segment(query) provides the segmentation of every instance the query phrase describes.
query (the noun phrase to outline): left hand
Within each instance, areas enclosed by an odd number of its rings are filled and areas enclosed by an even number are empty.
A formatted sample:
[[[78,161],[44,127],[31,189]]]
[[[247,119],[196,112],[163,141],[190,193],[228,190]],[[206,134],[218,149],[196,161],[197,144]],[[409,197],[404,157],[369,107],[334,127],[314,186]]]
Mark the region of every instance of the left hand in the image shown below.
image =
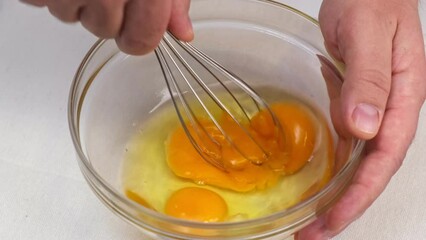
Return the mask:
[[[326,46],[332,56],[346,64],[343,83],[337,105],[339,116],[345,130],[353,136],[367,140],[366,153],[348,189],[332,208],[298,233],[297,240],[311,240],[328,239],[336,235],[363,214],[366,210],[382,192],[400,166],[415,134],[420,110],[426,98],[426,65],[425,52],[418,12],[418,0],[324,0],[320,12],[319,19]]]

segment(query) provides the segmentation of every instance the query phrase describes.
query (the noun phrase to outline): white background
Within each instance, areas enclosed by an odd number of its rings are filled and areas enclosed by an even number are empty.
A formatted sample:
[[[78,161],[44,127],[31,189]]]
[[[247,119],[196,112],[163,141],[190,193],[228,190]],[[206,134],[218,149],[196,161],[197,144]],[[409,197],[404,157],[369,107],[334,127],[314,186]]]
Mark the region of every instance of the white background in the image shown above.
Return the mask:
[[[67,122],[67,101],[70,84],[78,65],[86,52],[96,39],[78,25],[67,25],[55,20],[47,11],[26,6],[15,0],[0,0],[0,239],[8,240],[21,239],[91,239],[95,240],[122,239],[136,240],[142,238],[136,229],[125,223],[106,209],[89,189],[78,168],[69,134]],[[370,240],[414,240],[426,238],[426,144],[426,111],[424,106],[420,121],[419,130],[403,166],[393,179],[384,193],[364,215],[336,239],[349,240],[365,239]],[[320,0],[293,0],[287,2],[315,17],[318,12]],[[421,13],[424,22],[426,22],[426,6],[422,6]]]

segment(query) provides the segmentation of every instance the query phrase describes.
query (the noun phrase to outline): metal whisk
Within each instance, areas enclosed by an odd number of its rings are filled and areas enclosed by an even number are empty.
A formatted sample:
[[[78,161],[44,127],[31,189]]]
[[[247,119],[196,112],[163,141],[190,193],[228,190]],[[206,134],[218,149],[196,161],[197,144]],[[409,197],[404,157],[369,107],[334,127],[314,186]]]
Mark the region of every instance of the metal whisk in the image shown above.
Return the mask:
[[[207,131],[204,119],[208,119],[217,133],[244,158],[254,164],[260,165],[268,159],[270,153],[252,135],[244,123],[250,123],[252,116],[262,110],[266,110],[271,116],[277,134],[281,134],[281,127],[275,115],[264,100],[246,83],[210,57],[189,43],[180,41],[170,33],[166,33],[155,51],[158,60],[179,119],[188,137],[195,148],[205,161],[224,171],[228,171],[220,155],[221,144],[214,137],[211,131]],[[239,146],[238,142],[229,135],[218,120],[219,114],[227,114],[247,136],[262,153],[262,157],[253,159],[247,156],[244,149]]]

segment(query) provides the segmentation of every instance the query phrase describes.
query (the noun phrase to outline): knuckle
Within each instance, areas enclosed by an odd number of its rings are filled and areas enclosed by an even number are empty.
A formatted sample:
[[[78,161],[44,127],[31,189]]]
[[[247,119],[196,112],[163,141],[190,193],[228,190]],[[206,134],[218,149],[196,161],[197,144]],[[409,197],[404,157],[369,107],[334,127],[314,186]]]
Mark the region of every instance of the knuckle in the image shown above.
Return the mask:
[[[85,6],[83,11],[81,11],[80,16],[80,20],[84,27],[85,27],[91,32],[98,37],[103,38],[114,38],[118,36],[122,26],[123,17],[122,14],[124,4],[124,0],[94,0],[93,2]]]
[[[86,28],[96,36],[100,38],[111,38],[115,37],[116,33],[113,29],[105,27],[90,27],[92,28],[87,27]]]
[[[101,16],[95,12],[91,11],[91,9],[85,9],[81,11],[80,12],[80,19],[81,23],[85,28],[98,37],[103,38],[116,38],[120,30],[120,26],[117,22],[110,18],[106,18],[102,16]]]
[[[67,21],[66,15],[59,11],[55,8],[54,7],[48,6],[48,9],[51,15],[52,15],[58,19],[65,22]]]
[[[78,17],[74,15],[64,14],[56,14],[55,17],[56,17],[60,20],[66,23],[73,23],[78,21]]]
[[[115,2],[108,0],[97,0],[96,2],[96,6],[101,9],[104,10],[106,9],[110,9],[112,4]]]
[[[92,33],[98,37],[101,38],[112,38],[116,36],[118,31],[117,29],[113,29],[115,28],[110,24],[104,23],[106,24],[102,24],[95,18],[82,18],[81,21],[82,25]]]
[[[74,22],[78,21],[78,17],[75,10],[74,4],[72,1],[68,0],[59,0],[55,1],[49,0],[51,1],[45,1],[50,13],[58,19],[64,22]]]
[[[147,40],[149,39],[143,38],[137,38],[131,37],[124,35],[123,35],[118,39],[117,43],[120,49],[124,52],[135,55],[141,55],[146,54],[152,51],[158,44],[158,42]]]
[[[65,9],[73,5],[75,3],[71,0],[47,0],[44,2],[46,2],[48,6],[53,8],[60,9]]]
[[[117,31],[112,28],[105,25],[99,25],[95,23],[88,21],[82,20],[81,22],[83,26],[93,34],[96,36],[100,38],[112,38],[116,37],[117,33]]]
[[[117,7],[121,5],[124,1],[122,0],[97,0],[97,2],[96,4],[99,9],[106,10],[117,10]]]
[[[391,77],[389,74],[389,76],[382,71],[374,69],[370,69],[366,70],[360,71],[357,78],[356,79],[359,85],[371,92],[375,94],[377,94],[381,96],[388,96],[390,92],[391,84],[391,80],[390,82]]]

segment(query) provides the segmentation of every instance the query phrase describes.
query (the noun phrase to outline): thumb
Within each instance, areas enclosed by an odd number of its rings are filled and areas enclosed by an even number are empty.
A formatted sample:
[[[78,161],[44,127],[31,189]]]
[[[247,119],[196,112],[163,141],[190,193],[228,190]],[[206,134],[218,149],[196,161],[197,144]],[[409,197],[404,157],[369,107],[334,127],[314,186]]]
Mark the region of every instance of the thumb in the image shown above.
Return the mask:
[[[340,24],[337,38],[339,50],[341,56],[346,65],[346,70],[344,76],[344,82],[342,87],[341,98],[342,115],[344,124],[349,132],[355,136],[362,139],[371,139],[376,135],[380,127],[385,110],[391,87],[392,65],[392,42],[396,27],[396,23],[385,21],[376,14],[367,10],[351,18],[345,18]]]

